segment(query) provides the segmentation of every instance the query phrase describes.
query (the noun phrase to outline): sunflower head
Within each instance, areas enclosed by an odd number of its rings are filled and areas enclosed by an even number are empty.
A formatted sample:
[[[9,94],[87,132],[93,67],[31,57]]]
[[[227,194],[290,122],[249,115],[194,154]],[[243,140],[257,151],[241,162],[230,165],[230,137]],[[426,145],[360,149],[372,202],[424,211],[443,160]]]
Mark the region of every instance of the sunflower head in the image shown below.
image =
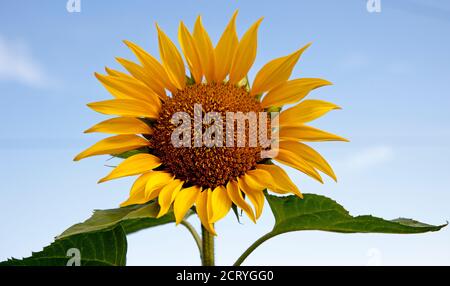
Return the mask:
[[[337,105],[319,100],[303,100],[312,89],[331,84],[325,80],[313,78],[290,79],[293,68],[309,44],[286,56],[270,61],[257,73],[252,85],[248,84],[247,75],[255,60],[257,49],[257,32],[262,19],[255,22],[239,40],[235,25],[237,12],[235,12],[217,44],[213,45],[199,16],[192,32],[181,22],[179,27],[178,38],[182,53],[157,24],[160,61],[134,43],[124,41],[138,59],[138,63],[120,58],[117,60],[128,73],[106,68],[106,75],[96,74],[97,78],[112,95],[113,99],[88,104],[94,111],[114,116],[88,129],[85,133],[98,132],[114,135],[100,141],[76,156],[75,161],[89,156],[109,154],[116,156],[126,153],[130,155],[99,182],[130,176],[138,176],[131,189],[129,198],[121,206],[146,203],[153,200],[157,201],[160,207],[159,216],[164,216],[172,207],[178,224],[182,220],[193,204],[204,228],[215,234],[213,224],[225,216],[233,205],[243,210],[253,222],[261,215],[264,204],[264,189],[280,194],[292,194],[302,197],[301,193],[284,170],[274,163],[279,163],[295,168],[322,183],[321,172],[336,180],[333,170],[322,156],[304,142],[315,141],[346,141],[342,137],[311,127],[306,124],[334,109],[339,109]],[[271,112],[293,104],[293,106],[279,113]],[[262,154],[268,150],[272,151],[270,158]],[[186,64],[191,76],[186,75]]]
[[[206,130],[212,124],[204,124],[202,119],[202,125],[196,133],[194,128],[196,116],[204,119],[206,115],[214,112],[221,118],[226,118],[228,113],[236,114],[240,112],[243,114],[264,112],[259,102],[243,88],[227,83],[201,83],[188,86],[175,94],[163,104],[161,115],[154,126],[154,136],[150,139],[154,150],[154,154],[162,160],[169,171],[179,178],[187,183],[200,186],[204,189],[210,188],[214,189],[219,186],[225,186],[227,182],[245,174],[245,172],[254,168],[261,159],[261,145],[252,147],[248,139],[257,134],[249,134],[250,129],[247,123],[245,127],[246,142],[243,147],[238,147],[234,144],[223,145],[225,139],[223,134],[212,134],[219,144],[196,144],[198,138],[207,141],[195,135],[204,135]],[[172,137],[177,128],[172,119],[175,113],[185,113],[187,120],[192,120],[185,130],[189,133],[187,146],[180,147],[172,143]],[[226,123],[223,119],[221,123],[222,130],[226,130]],[[233,133],[233,140],[237,140],[237,135]]]

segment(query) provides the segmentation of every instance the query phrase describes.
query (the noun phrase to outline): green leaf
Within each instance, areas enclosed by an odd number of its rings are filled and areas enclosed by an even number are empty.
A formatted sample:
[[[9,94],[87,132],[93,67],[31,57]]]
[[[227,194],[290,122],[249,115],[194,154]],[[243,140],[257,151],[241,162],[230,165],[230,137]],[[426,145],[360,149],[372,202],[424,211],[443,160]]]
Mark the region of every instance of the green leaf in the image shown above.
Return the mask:
[[[387,220],[369,215],[357,216],[350,215],[348,211],[332,199],[323,196],[312,194],[304,194],[304,200],[294,196],[279,197],[265,193],[266,198],[270,206],[275,217],[275,224],[271,232],[268,233],[259,239],[246,250],[236,262],[235,266],[240,265],[251,252],[264,242],[269,239],[280,234],[294,231],[311,230],[316,230],[343,233],[378,233],[401,234],[410,234],[437,231],[448,225],[446,224],[436,226],[423,223],[410,219],[402,218],[391,220]]]
[[[59,239],[82,233],[97,232],[95,231],[106,230],[116,227],[118,225],[122,226],[126,234],[128,234],[147,228],[165,224],[175,222],[174,214],[171,211],[167,214],[160,218],[156,218],[159,211],[159,205],[153,202],[141,205],[134,205],[121,208],[104,210],[96,210],[92,216],[82,223],[76,224],[71,227],[62,233],[62,234],[56,238]],[[193,213],[190,212],[186,215],[188,216]]]
[[[439,230],[447,224],[437,226],[426,224],[409,219],[402,218],[393,220],[386,220],[369,215],[357,216],[351,216],[348,211],[332,199],[320,195],[308,194],[304,195],[304,200],[295,196],[281,197],[265,194],[274,215],[276,223],[271,233],[279,234],[292,231],[307,230],[318,230],[345,233],[390,233],[403,234],[420,233]]]
[[[126,235],[122,227],[119,225],[109,230],[86,234],[79,234],[63,239],[57,240],[39,252],[32,253],[31,257],[24,258],[20,260],[13,258],[3,262],[0,262],[0,266],[70,266],[74,264],[79,253],[79,261],[81,266],[124,266],[126,263],[127,246]]]

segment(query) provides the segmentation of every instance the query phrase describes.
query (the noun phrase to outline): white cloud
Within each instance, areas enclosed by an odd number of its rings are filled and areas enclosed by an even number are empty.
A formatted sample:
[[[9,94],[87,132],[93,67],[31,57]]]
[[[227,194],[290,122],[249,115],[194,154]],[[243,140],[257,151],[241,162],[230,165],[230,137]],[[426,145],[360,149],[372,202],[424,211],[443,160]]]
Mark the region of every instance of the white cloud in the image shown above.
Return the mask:
[[[47,86],[49,82],[49,78],[36,60],[32,57],[28,46],[21,42],[9,41],[0,36],[0,80],[9,81],[14,81],[36,87],[40,87]]]
[[[394,156],[394,152],[392,148],[388,146],[374,146],[372,147],[366,148],[356,152],[349,158],[345,162],[345,166],[346,170],[357,171],[363,171],[377,166],[378,165],[386,163],[390,161]]]

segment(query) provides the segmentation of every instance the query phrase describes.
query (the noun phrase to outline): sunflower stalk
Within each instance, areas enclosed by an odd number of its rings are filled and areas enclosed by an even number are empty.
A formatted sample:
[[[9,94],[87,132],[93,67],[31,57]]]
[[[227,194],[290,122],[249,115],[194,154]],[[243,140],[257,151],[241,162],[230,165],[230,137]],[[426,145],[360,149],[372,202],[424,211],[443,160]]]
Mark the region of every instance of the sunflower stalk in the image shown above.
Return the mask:
[[[214,246],[214,235],[212,235],[202,224],[202,266],[213,266],[215,265]]]
[[[241,265],[248,256],[259,246],[264,242],[276,235],[275,234],[271,232],[261,237],[256,241],[249,247],[246,250],[236,261],[233,265],[234,266],[241,266]]]

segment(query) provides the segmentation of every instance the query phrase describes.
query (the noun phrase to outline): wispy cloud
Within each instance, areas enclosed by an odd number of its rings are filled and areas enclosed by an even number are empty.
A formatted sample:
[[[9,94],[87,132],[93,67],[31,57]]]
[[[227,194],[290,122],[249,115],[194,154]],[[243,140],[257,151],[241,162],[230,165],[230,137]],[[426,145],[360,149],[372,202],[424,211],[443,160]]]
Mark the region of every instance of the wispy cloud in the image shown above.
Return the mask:
[[[0,81],[13,81],[35,87],[44,87],[49,85],[50,79],[38,62],[33,58],[29,47],[24,43],[16,41],[9,41],[0,35]]]
[[[350,170],[353,172],[358,171],[358,172],[366,170],[388,162],[393,159],[394,155],[394,151],[391,147],[387,146],[372,146],[355,152],[352,156],[347,159],[344,163],[345,170]]]

